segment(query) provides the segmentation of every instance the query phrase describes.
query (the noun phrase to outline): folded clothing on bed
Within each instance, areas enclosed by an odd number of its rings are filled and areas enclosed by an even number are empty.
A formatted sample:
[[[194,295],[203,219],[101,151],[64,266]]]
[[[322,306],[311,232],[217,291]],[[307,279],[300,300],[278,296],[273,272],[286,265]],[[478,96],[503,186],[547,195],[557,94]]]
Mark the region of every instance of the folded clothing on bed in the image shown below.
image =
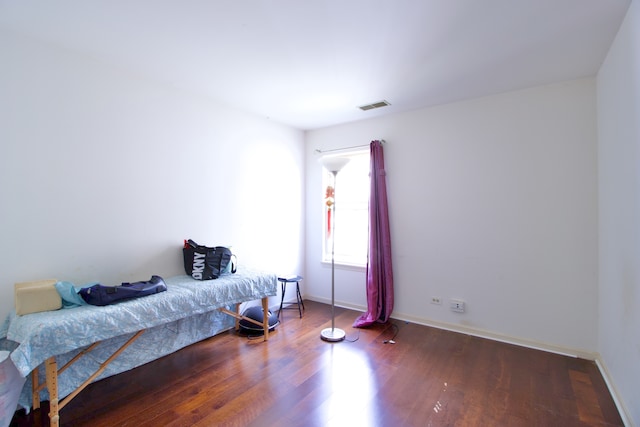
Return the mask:
[[[141,281],[133,283],[123,283],[119,286],[105,286],[100,284],[96,284],[92,286],[80,289],[79,294],[86,303],[98,306],[103,306],[113,304],[122,301],[150,295],[166,291],[167,287],[161,276],[153,275],[149,281]]]

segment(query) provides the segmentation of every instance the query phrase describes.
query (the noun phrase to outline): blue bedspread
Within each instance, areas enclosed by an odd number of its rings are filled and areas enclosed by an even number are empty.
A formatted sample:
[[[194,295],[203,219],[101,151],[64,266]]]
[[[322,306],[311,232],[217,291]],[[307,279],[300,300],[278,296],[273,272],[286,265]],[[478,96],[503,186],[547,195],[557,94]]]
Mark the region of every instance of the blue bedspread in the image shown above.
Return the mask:
[[[18,316],[12,311],[0,329],[0,336],[17,343],[17,347],[11,354],[11,359],[21,375],[25,376],[51,356],[57,356],[59,367],[82,349],[95,342],[103,341],[86,361],[77,363],[59,378],[59,388],[60,398],[70,393],[79,384],[92,373],[91,369],[105,359],[138,330],[148,329],[137,341],[120,355],[99,378],[103,378],[138,366],[232,327],[235,319],[216,310],[221,307],[233,308],[234,304],[277,295],[277,278],[275,274],[260,272],[245,268],[232,275],[226,275],[212,281],[197,281],[186,275],[165,279],[168,291],[103,307],[86,306]],[[30,397],[24,390],[20,405],[25,406]],[[45,392],[41,398],[48,398]]]

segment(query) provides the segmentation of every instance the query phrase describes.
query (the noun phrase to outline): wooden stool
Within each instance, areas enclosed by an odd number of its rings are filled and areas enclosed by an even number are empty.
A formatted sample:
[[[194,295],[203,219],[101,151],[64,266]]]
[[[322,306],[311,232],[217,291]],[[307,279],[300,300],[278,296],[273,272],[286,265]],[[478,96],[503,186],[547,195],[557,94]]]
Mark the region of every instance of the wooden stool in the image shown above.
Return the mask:
[[[303,278],[297,274],[296,276],[284,277],[278,277],[277,281],[281,282],[281,291],[282,291],[280,307],[278,313],[278,319],[280,319],[280,313],[282,312],[284,303],[290,305],[297,304],[298,309],[300,318],[302,317],[302,313],[304,309],[304,304],[301,295],[299,287],[299,283]],[[284,302],[284,299],[286,291],[286,287],[287,283],[296,283],[296,302]],[[297,307],[286,307],[283,309],[294,309]]]

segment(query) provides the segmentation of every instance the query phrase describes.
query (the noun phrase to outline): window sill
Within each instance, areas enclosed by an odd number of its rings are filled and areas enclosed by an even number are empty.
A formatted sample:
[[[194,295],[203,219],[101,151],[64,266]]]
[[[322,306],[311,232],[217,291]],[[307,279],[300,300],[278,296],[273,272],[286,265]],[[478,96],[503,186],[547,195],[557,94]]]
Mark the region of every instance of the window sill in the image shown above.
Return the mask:
[[[348,270],[359,271],[366,272],[366,265],[362,264],[355,264],[349,263],[342,261],[335,261],[335,269]],[[325,267],[331,268],[332,264],[330,260],[328,261],[324,260],[320,263]]]

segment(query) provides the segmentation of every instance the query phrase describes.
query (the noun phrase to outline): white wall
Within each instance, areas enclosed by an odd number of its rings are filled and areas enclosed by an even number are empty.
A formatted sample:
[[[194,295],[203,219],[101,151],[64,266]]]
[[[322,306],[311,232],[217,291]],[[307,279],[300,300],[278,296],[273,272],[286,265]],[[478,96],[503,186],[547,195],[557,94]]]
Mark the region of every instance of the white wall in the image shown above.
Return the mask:
[[[590,354],[597,349],[597,185],[595,80],[589,79],[561,83],[308,132],[306,137],[307,195],[306,297],[326,301],[330,298],[330,268],[320,265],[321,184],[320,168],[313,151],[364,144],[374,139],[386,139],[385,154],[390,211],[395,287],[395,317],[550,347]],[[366,307],[364,271],[340,270],[336,274],[336,300],[340,305]],[[451,313],[446,303],[454,296],[467,302],[466,314]],[[441,306],[430,304],[430,296],[439,296],[446,302]]]
[[[7,32],[0,32],[0,212],[0,315],[3,319],[13,305],[13,283],[51,277],[80,284],[95,280],[108,284],[148,279],[152,273],[167,276],[184,273],[180,248],[184,238],[192,238],[204,244],[233,245],[241,263],[284,271],[302,271],[304,146],[303,133],[258,117],[242,113],[199,97],[54,47]]]
[[[640,5],[634,1],[598,75],[598,119],[599,215],[600,219],[599,234],[600,253],[599,258],[599,353],[630,419],[629,425],[640,425],[640,186]]]

